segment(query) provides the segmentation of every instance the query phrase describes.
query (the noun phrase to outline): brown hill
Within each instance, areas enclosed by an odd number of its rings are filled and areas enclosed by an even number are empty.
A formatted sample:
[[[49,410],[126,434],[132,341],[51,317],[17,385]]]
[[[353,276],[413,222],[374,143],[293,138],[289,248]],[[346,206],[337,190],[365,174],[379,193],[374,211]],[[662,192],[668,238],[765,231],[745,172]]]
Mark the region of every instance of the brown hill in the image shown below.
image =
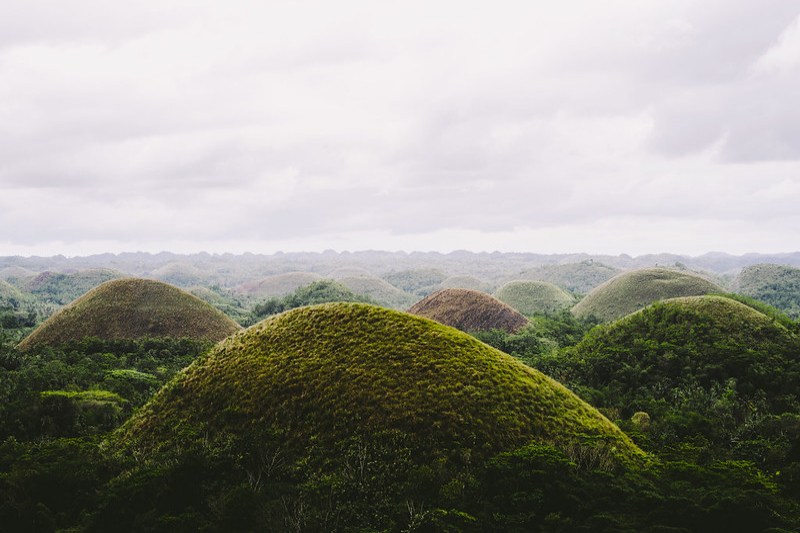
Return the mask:
[[[409,309],[409,313],[435,320],[443,324],[451,326],[466,332],[485,331],[493,329],[499,329],[509,332],[515,332],[527,325],[528,321],[525,317],[506,304],[490,295],[480,291],[468,289],[451,288],[438,291],[418,302]]]

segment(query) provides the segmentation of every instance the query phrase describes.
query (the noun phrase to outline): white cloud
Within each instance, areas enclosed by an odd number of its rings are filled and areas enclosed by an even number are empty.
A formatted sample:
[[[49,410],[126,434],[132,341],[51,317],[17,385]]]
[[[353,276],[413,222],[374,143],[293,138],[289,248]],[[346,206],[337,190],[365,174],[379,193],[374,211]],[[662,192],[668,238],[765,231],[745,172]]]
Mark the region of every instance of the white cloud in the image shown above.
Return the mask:
[[[800,200],[800,112],[794,104],[800,85],[797,63],[798,9],[794,2],[620,0],[611,3],[451,2],[141,2],[118,12],[104,3],[82,0],[67,14],[61,3],[38,1],[0,8],[0,95],[0,241],[1,251],[52,247],[53,253],[80,248],[215,250],[333,248],[494,249],[545,251],[617,251],[794,250],[800,248],[792,206]]]

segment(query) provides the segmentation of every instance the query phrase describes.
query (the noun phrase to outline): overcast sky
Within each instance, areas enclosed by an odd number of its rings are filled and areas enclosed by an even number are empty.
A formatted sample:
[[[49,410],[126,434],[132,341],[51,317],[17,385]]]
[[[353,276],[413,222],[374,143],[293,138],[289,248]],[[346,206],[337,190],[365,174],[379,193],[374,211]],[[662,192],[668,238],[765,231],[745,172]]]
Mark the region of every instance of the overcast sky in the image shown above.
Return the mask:
[[[0,2],[0,254],[81,255],[106,251],[251,252],[382,249],[621,253],[785,252],[800,250],[800,5],[796,0],[638,0],[519,2],[419,1],[187,1],[28,0]]]

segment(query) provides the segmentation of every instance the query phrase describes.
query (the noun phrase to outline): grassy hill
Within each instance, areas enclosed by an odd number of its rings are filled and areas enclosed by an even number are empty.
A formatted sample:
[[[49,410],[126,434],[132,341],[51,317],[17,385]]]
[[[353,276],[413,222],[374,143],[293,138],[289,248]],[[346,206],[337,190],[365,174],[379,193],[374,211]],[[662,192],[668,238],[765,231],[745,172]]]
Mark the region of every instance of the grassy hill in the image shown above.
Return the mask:
[[[390,308],[399,309],[405,309],[415,301],[415,297],[395,287],[383,279],[375,277],[359,276],[353,277],[343,277],[336,280],[342,285],[346,287],[357,295],[362,295],[379,304]]]
[[[623,273],[618,275],[591,291],[571,311],[579,318],[585,319],[593,317],[604,322],[613,321],[657,301],[671,298],[723,292],[721,288],[708,280],[692,274],[663,268],[648,268]]]
[[[308,272],[290,272],[271,276],[255,281],[248,282],[237,287],[236,291],[241,294],[257,298],[279,298],[287,295],[302,287],[319,280],[324,279],[319,274]]]
[[[438,288],[441,289],[455,288],[476,290],[489,293],[490,289],[489,284],[474,276],[466,275],[455,275],[447,278],[440,283]]]
[[[226,340],[182,372],[127,422],[115,436],[116,448],[147,455],[181,447],[185,439],[232,439],[248,453],[278,454],[289,472],[296,461],[305,465],[303,476],[332,475],[352,466],[352,451],[378,455],[390,464],[379,467],[395,484],[406,475],[423,476],[404,489],[424,495],[428,485],[446,484],[495,453],[532,442],[546,443],[567,449],[577,446],[599,447],[620,460],[642,458],[641,452],[611,423],[557,382],[463,333],[422,318],[366,304],[336,303],[295,309],[270,318]],[[438,474],[432,477],[416,470],[437,463]]]
[[[42,302],[60,305],[65,305],[94,288],[107,281],[124,277],[123,273],[110,269],[96,268],[69,273],[51,272],[42,272],[26,282],[23,289],[33,295]]]
[[[130,278],[105,282],[52,316],[20,343],[19,349],[26,350],[38,345],[58,345],[68,341],[94,337],[106,340],[148,337],[184,337],[202,340],[218,341],[241,329],[235,322],[200,299],[175,287],[157,281]]]
[[[415,315],[422,316],[467,332],[488,331],[494,329],[498,329],[510,332],[516,332],[527,324],[529,320],[506,304],[481,291],[466,289],[453,288],[437,291],[413,305],[408,312]]]
[[[796,393],[800,388],[800,339],[777,320],[731,298],[710,295],[671,299],[659,302],[610,324],[596,327],[575,347],[566,351],[561,364],[554,365],[548,371],[598,407],[615,410],[623,420],[639,412],[648,413],[650,440],[655,448],[663,447],[673,452],[683,449],[674,442],[686,438],[695,448],[701,445],[709,456],[752,460],[768,471],[780,470],[795,461],[794,471],[800,471],[800,458],[791,452],[800,434],[800,401]],[[800,478],[789,476],[784,480],[800,488]]]
[[[782,311],[795,320],[800,319],[800,269],[788,266],[771,264],[758,264],[743,269],[734,282],[734,287],[736,291],[772,306]]]
[[[517,277],[521,279],[527,279],[548,282],[572,292],[581,294],[585,294],[620,273],[620,269],[598,262],[589,260],[576,263],[549,265],[543,265],[524,271]]]
[[[532,315],[542,313],[554,313],[570,307],[574,304],[575,298],[564,290],[550,283],[538,281],[520,281],[508,282],[495,292],[495,297],[525,315]]]

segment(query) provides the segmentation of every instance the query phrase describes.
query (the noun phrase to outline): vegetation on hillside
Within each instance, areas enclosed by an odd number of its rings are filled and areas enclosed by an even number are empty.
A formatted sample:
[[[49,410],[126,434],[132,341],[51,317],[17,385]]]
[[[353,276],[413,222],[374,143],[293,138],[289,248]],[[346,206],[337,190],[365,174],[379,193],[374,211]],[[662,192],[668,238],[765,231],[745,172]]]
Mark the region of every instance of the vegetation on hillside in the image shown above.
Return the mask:
[[[25,282],[22,288],[42,302],[62,306],[68,304],[92,289],[107,281],[126,277],[122,273],[114,270],[98,268],[69,273],[53,272],[44,272]]]
[[[758,264],[743,269],[734,282],[737,292],[765,303],[782,311],[792,318],[800,319],[800,269],[782,265],[768,264]]]
[[[574,297],[562,289],[550,283],[538,281],[519,281],[511,281],[499,288],[494,295],[497,299],[507,304],[524,315],[528,316],[536,314],[552,314],[571,307],[575,301]]]
[[[525,317],[506,304],[483,292],[475,290],[454,288],[440,290],[419,301],[408,310],[409,313],[428,318],[449,326],[468,332],[488,331],[497,329],[509,332],[517,332],[529,322]]]
[[[336,302],[351,302],[374,303],[366,296],[358,295],[343,285],[335,281],[326,279],[313,282],[307,286],[298,289],[292,293],[282,298],[272,298],[259,303],[254,306],[249,317],[246,322],[247,325],[252,325],[266,317],[296,308],[304,306]]]
[[[620,274],[594,289],[573,307],[573,313],[578,317],[584,319],[594,318],[602,322],[609,322],[641,309],[654,302],[670,298],[723,292],[721,288],[706,279],[686,272],[662,268],[647,268]]]
[[[241,328],[225,315],[198,298],[177,288],[157,281],[128,278],[109,281],[94,289],[51,317],[20,343],[20,349],[28,350],[37,345],[59,345],[66,342],[91,337],[106,339],[133,339],[143,337],[167,337],[219,341]]]

